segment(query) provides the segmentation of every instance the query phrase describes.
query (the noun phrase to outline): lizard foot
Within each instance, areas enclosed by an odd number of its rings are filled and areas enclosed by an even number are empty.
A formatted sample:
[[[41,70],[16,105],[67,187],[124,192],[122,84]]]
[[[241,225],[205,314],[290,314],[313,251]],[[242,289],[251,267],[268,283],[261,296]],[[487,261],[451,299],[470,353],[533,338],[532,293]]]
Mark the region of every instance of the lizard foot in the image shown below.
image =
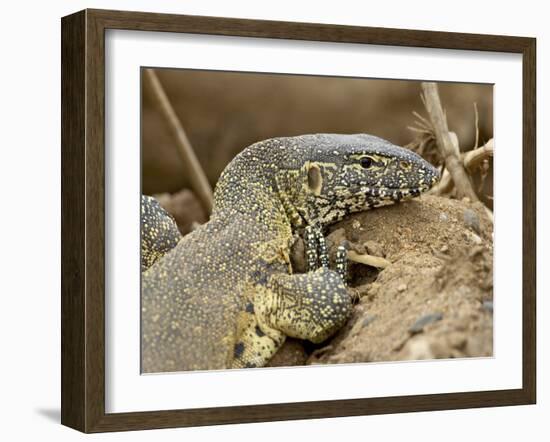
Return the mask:
[[[281,332],[288,336],[318,343],[322,342],[336,332],[347,320],[352,310],[352,303],[351,298],[341,277],[337,272],[322,267],[313,272],[292,275],[284,274],[277,274],[272,276],[262,293],[256,293],[254,304],[257,321],[260,328],[265,334],[270,335],[272,330]]]

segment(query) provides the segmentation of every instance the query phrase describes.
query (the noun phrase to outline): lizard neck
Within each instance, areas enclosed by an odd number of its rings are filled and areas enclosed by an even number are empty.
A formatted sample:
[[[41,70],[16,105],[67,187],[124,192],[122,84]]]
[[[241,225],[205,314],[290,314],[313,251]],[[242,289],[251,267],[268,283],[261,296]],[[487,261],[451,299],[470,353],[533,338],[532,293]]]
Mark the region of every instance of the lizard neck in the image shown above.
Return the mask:
[[[242,152],[226,167],[219,180],[214,193],[214,206],[213,215],[221,211],[228,213],[234,212],[249,214],[266,226],[286,224],[294,231],[312,223],[316,218],[314,209],[315,205],[308,189],[308,169],[303,158],[294,152],[291,156],[288,151],[291,146],[286,146],[277,140],[269,140],[254,145]]]
[[[281,198],[281,194],[275,178],[275,165],[270,164],[257,155],[255,151],[251,150],[242,153],[232,161],[224,171],[219,179],[214,192],[214,203],[212,218],[222,218],[230,222],[232,218],[243,216],[259,230],[266,239],[281,236],[283,232],[290,231],[291,222],[286,209],[287,205]]]

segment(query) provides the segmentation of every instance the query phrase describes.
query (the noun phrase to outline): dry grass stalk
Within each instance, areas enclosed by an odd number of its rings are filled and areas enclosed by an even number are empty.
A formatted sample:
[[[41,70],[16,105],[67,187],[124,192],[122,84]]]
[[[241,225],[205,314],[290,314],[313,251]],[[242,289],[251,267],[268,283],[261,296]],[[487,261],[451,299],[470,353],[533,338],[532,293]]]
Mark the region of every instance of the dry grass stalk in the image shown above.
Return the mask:
[[[469,172],[474,173],[482,165],[484,161],[492,157],[494,153],[494,142],[491,138],[486,144],[473,150],[467,152],[462,155],[464,165]]]
[[[478,148],[479,142],[479,116],[477,104],[478,103],[474,102],[474,111],[475,131],[475,142],[474,149]]]
[[[163,116],[173,136],[184,167],[185,172],[189,178],[191,186],[209,215],[211,213],[213,204],[213,192],[205,173],[196,156],[190,142],[158,77],[153,69],[145,69],[144,76],[150,87],[154,101],[159,111]]]

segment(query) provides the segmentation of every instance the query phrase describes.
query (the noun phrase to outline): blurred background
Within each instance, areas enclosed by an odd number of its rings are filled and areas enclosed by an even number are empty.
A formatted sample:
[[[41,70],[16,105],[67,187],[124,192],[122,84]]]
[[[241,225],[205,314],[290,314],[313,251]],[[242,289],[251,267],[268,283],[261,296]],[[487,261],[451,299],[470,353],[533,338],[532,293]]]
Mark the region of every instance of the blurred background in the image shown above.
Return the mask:
[[[214,186],[225,165],[246,146],[266,138],[324,132],[345,133],[369,133],[386,139],[401,146],[418,144],[418,133],[409,129],[416,121],[413,111],[426,115],[420,95],[420,82],[414,81],[291,75],[171,69],[154,69],[183,126],[210,183]],[[147,82],[142,80],[142,192],[146,194],[173,193],[189,186],[174,140],[163,117],[156,108]],[[493,85],[453,83],[438,83],[440,95],[447,116],[449,129],[457,134],[462,151],[468,151],[474,147],[476,136],[475,102],[478,110],[479,144],[483,144],[493,136]],[[492,193],[492,183],[488,192]]]

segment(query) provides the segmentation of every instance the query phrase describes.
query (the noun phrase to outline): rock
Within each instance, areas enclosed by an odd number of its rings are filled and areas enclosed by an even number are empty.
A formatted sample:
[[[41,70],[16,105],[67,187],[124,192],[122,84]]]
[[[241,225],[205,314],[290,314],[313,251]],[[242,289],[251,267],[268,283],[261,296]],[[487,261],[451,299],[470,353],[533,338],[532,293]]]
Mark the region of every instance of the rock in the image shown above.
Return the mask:
[[[368,254],[379,257],[384,257],[385,255],[383,251],[381,244],[371,240],[364,242],[363,245],[365,248]]]
[[[154,195],[164,209],[170,213],[174,218],[182,235],[186,235],[193,230],[193,225],[197,223],[203,224],[209,220],[206,212],[199,201],[191,190],[187,189],[183,189],[173,194],[166,193]]]
[[[470,238],[473,243],[477,245],[483,244],[481,243],[483,242],[482,240],[478,235],[474,233],[470,233]]]
[[[399,292],[403,292],[407,289],[407,285],[405,284],[400,284],[397,289]]]
[[[333,231],[328,235],[326,239],[330,246],[338,247],[341,243],[347,240],[346,235],[346,230],[343,228],[338,228]]]
[[[288,338],[283,345],[272,358],[266,366],[269,367],[281,367],[290,366],[305,365],[308,356],[301,341],[292,338]]]
[[[465,209],[463,215],[465,226],[473,230],[478,234],[481,232],[480,223],[479,217],[476,212],[470,209]]]
[[[363,320],[361,323],[361,327],[364,328],[366,327],[373,322],[376,318],[376,316],[374,315],[367,315]]]
[[[435,322],[440,321],[444,316],[440,313],[435,313],[431,314],[428,314],[421,317],[407,330],[413,334],[418,333],[423,331],[424,327]]]
[[[464,333],[454,332],[455,333],[450,333],[448,336],[448,344],[452,347],[459,350],[463,350],[465,347],[467,343],[467,337]]]
[[[420,360],[433,359],[437,356],[434,353],[429,339],[425,338],[418,338],[409,341],[402,350],[400,359],[407,360]]]

